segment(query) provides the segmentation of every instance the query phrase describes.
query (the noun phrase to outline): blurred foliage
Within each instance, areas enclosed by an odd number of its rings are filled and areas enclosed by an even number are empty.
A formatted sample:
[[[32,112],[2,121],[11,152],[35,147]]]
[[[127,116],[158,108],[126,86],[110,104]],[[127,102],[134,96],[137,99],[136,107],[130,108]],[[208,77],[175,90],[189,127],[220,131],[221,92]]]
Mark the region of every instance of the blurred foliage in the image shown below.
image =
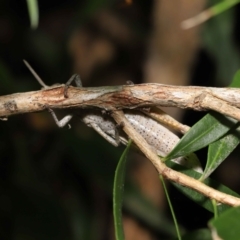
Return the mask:
[[[240,64],[240,58],[239,54],[238,47],[234,40],[234,29],[236,20],[236,16],[237,8],[233,8],[227,9],[233,5],[239,2],[239,0],[227,1],[212,0],[208,2],[213,6],[216,5],[215,10],[218,15],[213,17],[208,21],[204,23],[203,36],[203,43],[206,48],[212,56],[216,62],[217,68],[217,80],[218,84],[224,85],[228,85],[233,77],[235,73],[239,68]]]
[[[30,18],[31,28],[34,29],[38,27],[39,16],[38,5],[38,1],[36,0],[25,0],[27,1],[29,16]]]
[[[209,223],[210,227],[212,228],[215,233],[215,236],[219,235],[217,236],[221,238],[221,239],[232,240],[237,240],[239,239],[240,229],[239,221],[238,221],[240,214],[240,207],[236,207],[236,208],[229,209],[228,211],[224,212],[221,216],[216,219],[211,220]],[[231,231],[228,230],[231,229]]]
[[[71,129],[58,129],[48,112],[22,115],[12,117],[6,122],[0,121],[0,151],[1,155],[0,174],[0,187],[1,191],[0,200],[0,239],[109,239],[113,230],[112,219],[112,190],[115,169],[123,149],[113,147],[90,129],[82,125],[77,117],[73,120]],[[107,82],[114,71],[119,75],[124,74],[136,82],[142,82],[142,64],[147,47],[148,37],[151,30],[151,9],[153,5],[153,1],[132,1],[131,5],[126,5],[125,1],[101,1],[91,0],[79,1],[75,0],[67,1],[39,1],[39,27],[35,30],[30,29],[28,9],[25,1],[0,1],[0,78],[1,84],[0,95],[37,90],[41,88],[24,65],[22,59],[28,60],[35,70],[48,85],[60,82],[66,82],[73,72],[75,62],[70,51],[70,38],[80,29],[84,29],[90,32],[92,37],[89,44],[98,36],[110,38],[117,50],[112,61],[105,64],[101,63],[87,79],[87,85],[96,84],[114,84],[118,81]],[[239,68],[239,5],[204,24],[203,35],[204,45],[198,56],[196,65],[193,71],[193,82],[199,85],[214,85],[228,85],[235,71]],[[133,216],[143,226],[151,230],[158,239],[171,239],[175,237],[174,226],[167,216],[168,212],[164,209],[161,211],[143,195],[127,173],[123,210],[126,215]],[[181,228],[195,229],[206,226],[206,221],[211,215],[193,203],[194,211],[190,210],[190,204],[184,196],[177,194],[172,191]],[[115,37],[109,37],[107,33],[96,27],[98,22],[96,15],[105,10],[110,11],[131,30],[131,45]],[[134,166],[134,161],[130,159],[129,169]],[[198,216],[190,219],[189,214]],[[209,231],[202,230],[208,237]],[[187,207],[188,211],[180,212]],[[208,82],[210,75],[212,83]]]

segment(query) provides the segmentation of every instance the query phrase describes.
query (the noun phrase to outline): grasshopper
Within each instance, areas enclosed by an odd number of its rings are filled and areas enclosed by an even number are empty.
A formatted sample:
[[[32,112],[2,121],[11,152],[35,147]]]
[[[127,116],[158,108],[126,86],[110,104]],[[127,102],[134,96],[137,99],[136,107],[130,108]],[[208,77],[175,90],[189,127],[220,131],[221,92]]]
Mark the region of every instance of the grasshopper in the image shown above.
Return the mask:
[[[124,112],[125,116],[137,132],[139,132],[146,140],[156,154],[164,158],[176,145],[179,142],[180,138],[168,129],[153,119],[149,117],[140,111],[136,110],[125,110]],[[89,127],[93,128],[97,132],[111,144],[117,147],[121,143],[127,146],[128,140],[127,135],[123,132],[121,128],[116,128],[116,124],[113,119],[107,116],[102,115],[100,111],[92,111],[81,116],[83,122]],[[174,162],[181,165],[191,168],[196,171],[202,173],[202,169],[200,164],[197,158],[193,154],[190,161],[189,156],[183,157],[179,157],[171,160]]]
[[[152,148],[152,150],[160,156],[165,157],[176,145],[180,140],[177,135],[176,135],[167,128],[160,124],[158,122],[144,114],[144,113],[138,110],[125,110],[124,113],[126,117],[135,129],[138,132],[145,138],[148,143]],[[98,110],[90,110],[80,113],[81,120],[88,126],[92,128],[110,143],[117,147],[121,143],[126,145],[128,141],[127,135],[123,132],[121,128],[117,128],[115,122],[109,115],[105,114]],[[189,161],[187,157],[178,157],[178,158],[171,160],[177,163],[193,169],[198,172],[202,172],[202,170],[198,159]],[[72,118],[74,114],[69,114],[59,121],[53,110],[49,109],[52,116],[58,127],[62,128],[67,125]],[[67,97],[67,89],[72,82],[72,80],[76,82],[77,87],[82,87],[81,81],[79,76],[75,74],[68,81],[65,86],[64,92],[64,96]],[[49,88],[41,79],[37,74],[25,60],[24,62],[43,88]]]

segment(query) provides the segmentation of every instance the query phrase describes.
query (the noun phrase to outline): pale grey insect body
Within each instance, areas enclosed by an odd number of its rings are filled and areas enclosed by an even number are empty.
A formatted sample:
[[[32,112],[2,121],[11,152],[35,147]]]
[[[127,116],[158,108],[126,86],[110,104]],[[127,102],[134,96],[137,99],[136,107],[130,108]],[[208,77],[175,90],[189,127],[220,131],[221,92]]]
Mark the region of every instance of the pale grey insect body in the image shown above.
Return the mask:
[[[150,118],[139,112],[127,112],[125,115],[128,120],[132,125],[135,129],[137,131],[145,138],[149,145],[153,147],[157,153],[159,155],[165,157],[175,146],[178,143],[179,139],[178,137],[166,128],[154,120]]]
[[[180,139],[176,135],[166,128],[154,120],[148,117],[139,111],[130,110],[132,111],[124,111],[125,115],[128,120],[137,132],[141,134],[156,153],[160,156],[165,157],[176,145]],[[99,114],[93,112],[91,113],[88,112],[86,115],[82,116],[82,121],[88,126],[93,128],[103,137],[108,141],[115,146],[120,145],[116,138],[116,125],[114,121],[106,116],[105,117],[99,113]],[[172,160],[179,164],[184,165],[195,170],[195,171],[202,172],[199,162],[195,161],[190,161],[184,157],[180,157]],[[128,141],[127,136],[121,131],[119,131],[119,138],[120,142],[126,145]]]
[[[137,131],[145,138],[149,145],[153,147],[157,154],[163,157],[167,155],[174,147],[178,143],[179,139],[176,135],[163,126],[152,119],[146,116],[142,113],[138,111],[128,111],[124,113],[128,120],[134,128]],[[112,119],[105,117],[99,114],[99,115],[92,113],[88,113],[82,117],[83,122],[90,127],[94,127],[95,131],[97,126],[97,132],[102,131],[105,135],[106,133],[111,140],[110,142],[115,146],[119,146],[115,139],[116,125]],[[120,142],[126,144],[128,140],[120,133]]]

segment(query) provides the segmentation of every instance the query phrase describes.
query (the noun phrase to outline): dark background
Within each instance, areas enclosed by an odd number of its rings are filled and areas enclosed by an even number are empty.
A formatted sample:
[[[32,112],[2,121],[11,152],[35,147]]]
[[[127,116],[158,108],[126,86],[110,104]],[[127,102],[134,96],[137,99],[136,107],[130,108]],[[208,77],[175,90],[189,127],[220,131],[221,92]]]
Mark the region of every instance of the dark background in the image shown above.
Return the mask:
[[[180,25],[176,10],[190,17],[195,16],[188,13],[188,7],[183,10],[177,7],[188,4],[183,1],[175,1],[176,6],[168,6],[168,1],[159,1],[163,6],[158,6],[157,1],[92,1],[39,1],[40,22],[36,31],[30,28],[28,11],[25,1],[0,1],[0,94],[4,95],[19,92],[38,90],[40,86],[23,63],[21,59],[26,59],[47,84],[65,83],[73,73],[79,73],[85,86],[95,86],[124,84],[129,79],[135,83],[154,82],[183,85],[228,86],[235,72],[239,67],[239,6],[227,11],[197,28],[188,36],[188,32],[179,33],[171,28]],[[112,208],[112,191],[114,172],[124,147],[115,148],[82,123],[78,117],[73,119],[70,131],[67,127],[58,129],[48,112],[14,116],[0,123],[0,239],[113,239]],[[126,229],[126,239],[172,239],[175,232],[166,202],[155,170],[145,166],[147,160],[142,158],[137,154],[131,153],[128,168],[124,209],[124,225]],[[207,220],[213,216],[189,200],[169,185],[171,197],[181,227],[186,230],[191,230],[207,227]],[[239,163],[237,153],[224,163],[213,176],[238,192],[239,186]],[[184,113],[169,110],[172,115],[191,126],[205,114],[189,111]],[[202,8],[192,6],[192,11],[197,13],[204,9],[205,1],[201,1]],[[199,157],[204,165],[206,157],[205,151],[200,151]],[[149,73],[149,66],[153,66],[154,75]],[[57,112],[58,116],[64,116],[63,112]],[[169,12],[164,17],[164,8]],[[154,175],[157,180],[148,180]]]

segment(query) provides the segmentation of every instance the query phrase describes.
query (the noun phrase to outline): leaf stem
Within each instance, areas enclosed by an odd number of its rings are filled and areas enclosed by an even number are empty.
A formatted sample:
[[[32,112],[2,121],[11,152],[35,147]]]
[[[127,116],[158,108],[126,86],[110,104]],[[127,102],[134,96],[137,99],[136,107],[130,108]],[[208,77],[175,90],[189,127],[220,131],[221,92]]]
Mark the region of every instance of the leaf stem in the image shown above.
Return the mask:
[[[164,179],[162,175],[159,175],[159,177],[162,183],[164,190],[169,206],[173,219],[176,230],[177,236],[178,236],[178,240],[181,240],[181,236],[180,231],[178,225],[177,219],[172,205],[168,192]]]

